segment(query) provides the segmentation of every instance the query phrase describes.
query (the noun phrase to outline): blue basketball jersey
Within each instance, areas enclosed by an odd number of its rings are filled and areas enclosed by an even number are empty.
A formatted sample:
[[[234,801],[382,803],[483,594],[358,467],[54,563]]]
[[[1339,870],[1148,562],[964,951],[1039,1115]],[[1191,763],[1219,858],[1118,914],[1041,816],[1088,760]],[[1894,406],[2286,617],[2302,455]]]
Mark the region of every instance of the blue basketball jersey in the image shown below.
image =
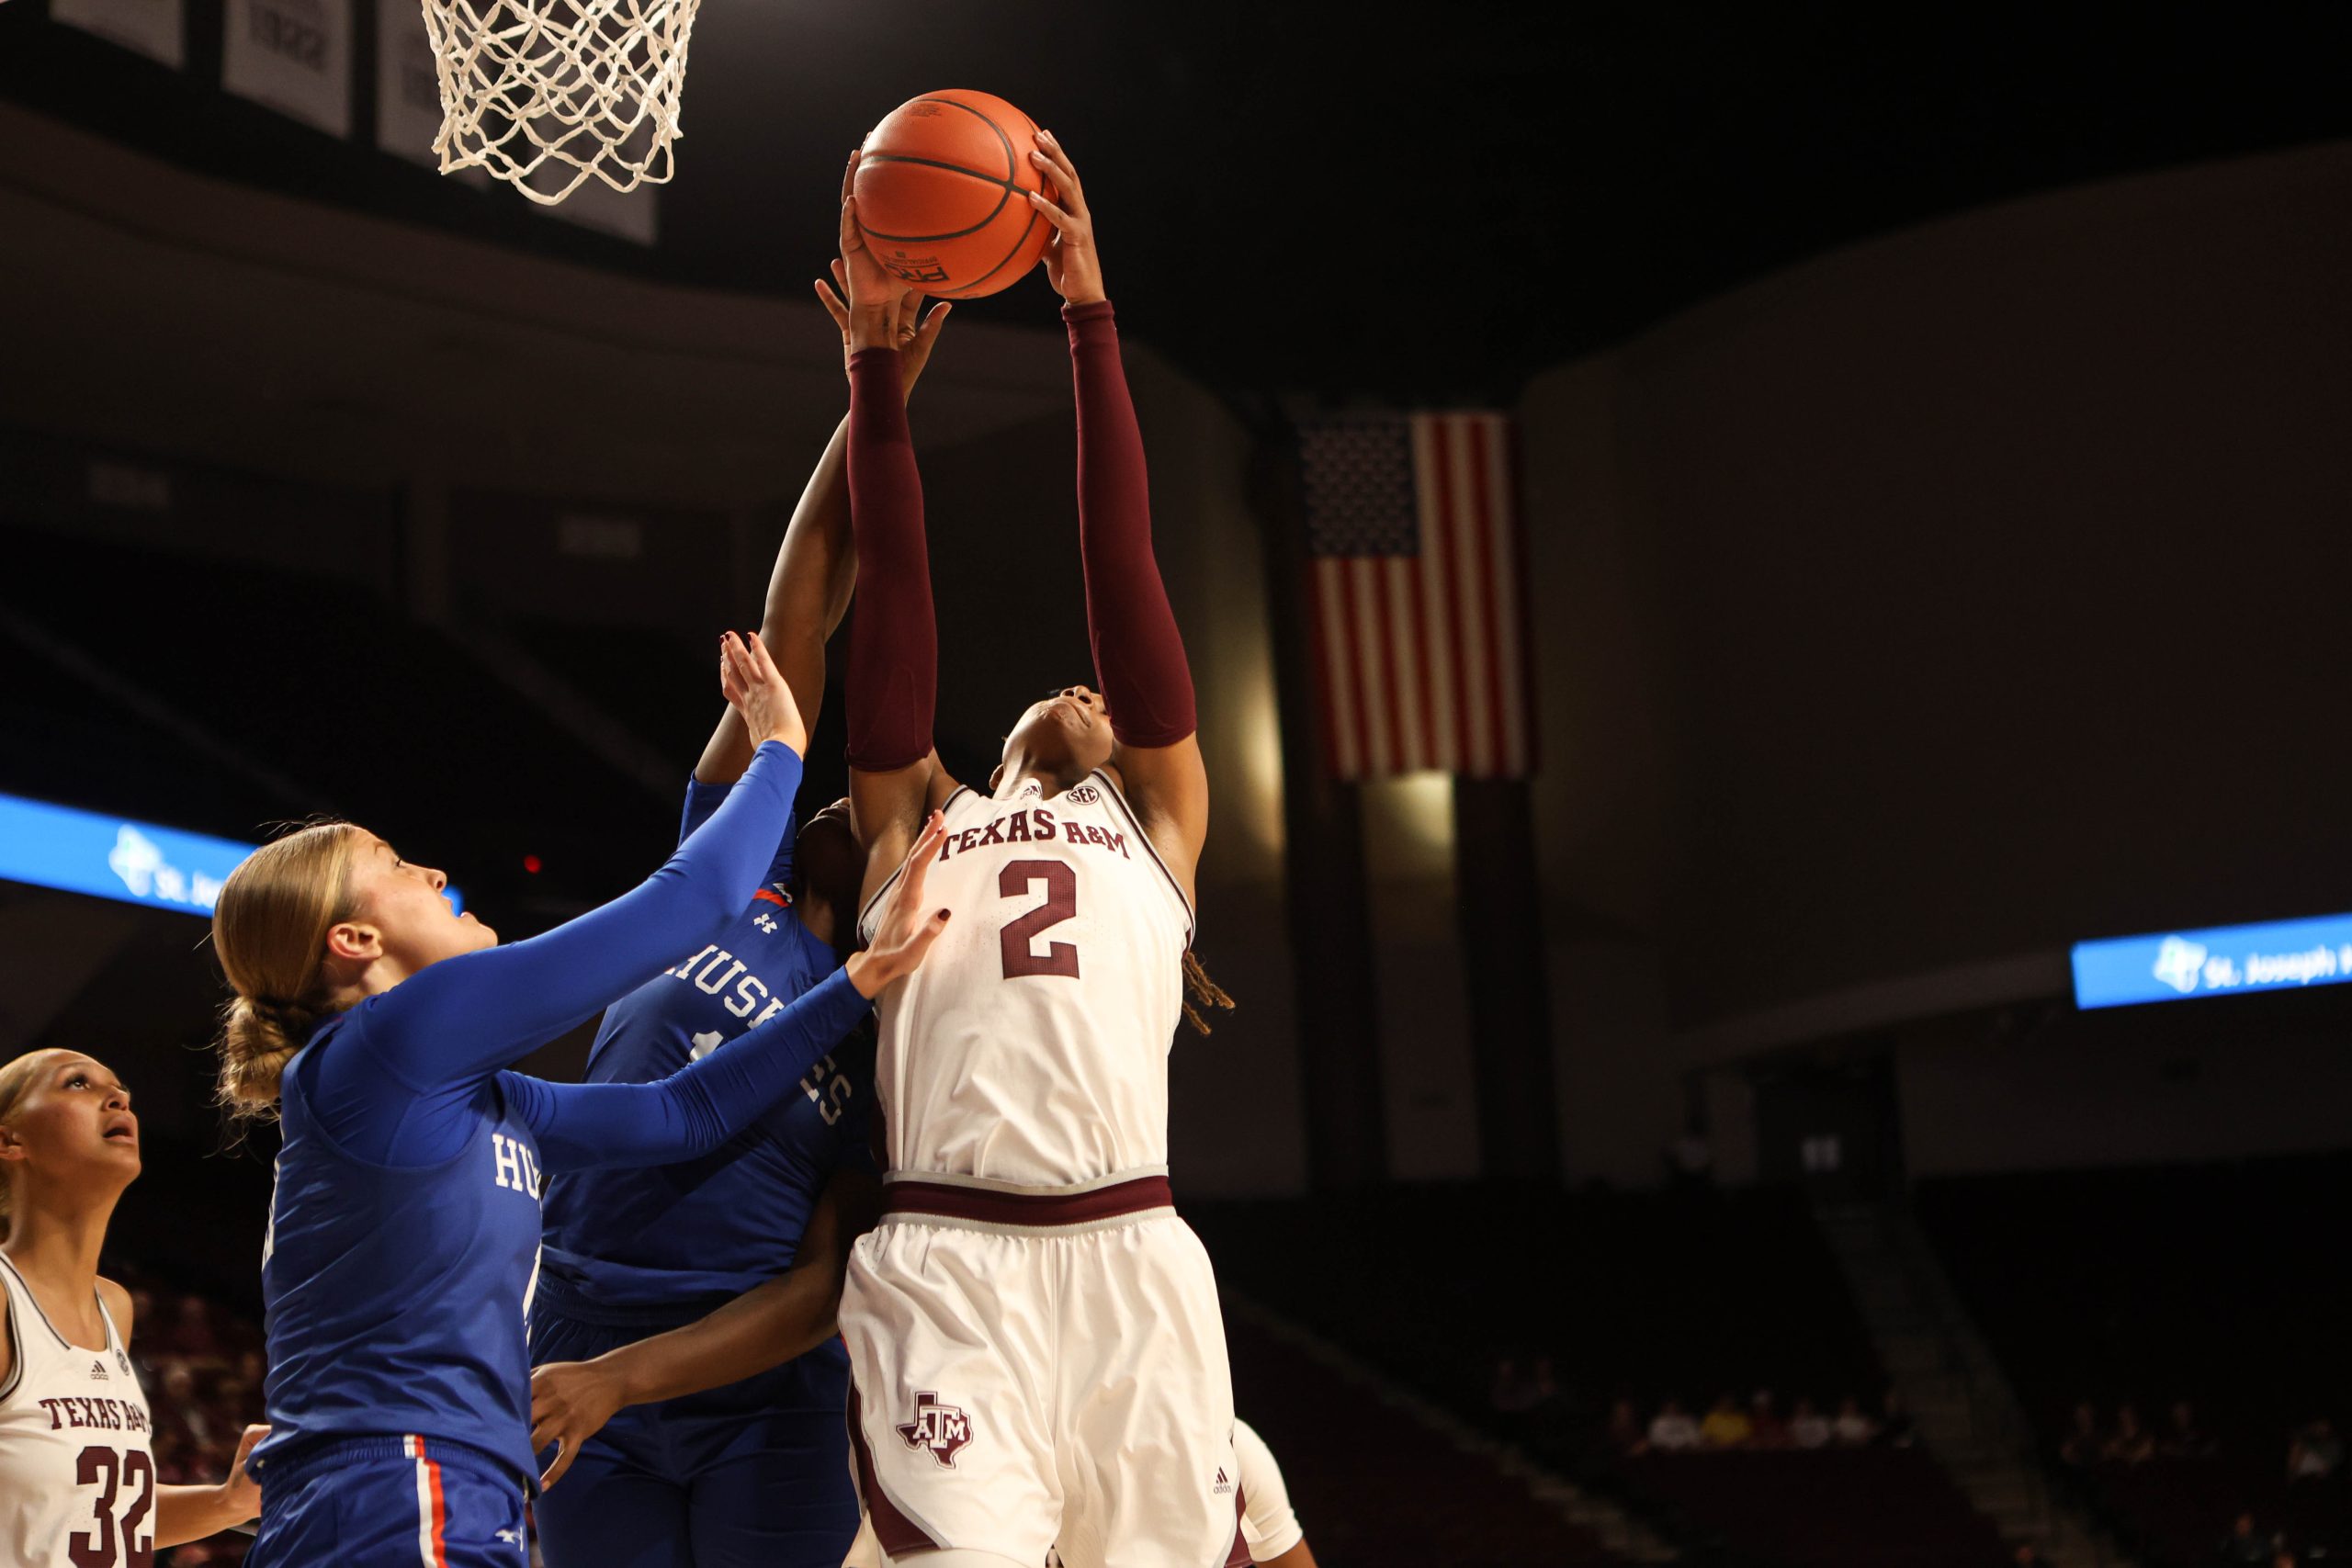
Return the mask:
[[[872,1169],[867,1142],[874,1047],[870,1031],[861,1029],[810,1068],[797,1088],[741,1134],[707,1156],[662,1168],[571,1171],[551,1178],[547,1199],[542,1291],[546,1308],[590,1321],[682,1322],[782,1272],[790,1265],[820,1193],[843,1162]],[[732,928],[607,1009],[585,1073],[591,1083],[644,1082],[662,1078],[728,1043],[826,977],[840,965],[834,953],[805,929],[791,904],[792,832],[788,829],[768,870],[765,886]],[[680,841],[689,839],[727,797],[728,786],[694,783],[688,788]]]
[[[514,1113],[496,1078],[476,1090],[477,1132],[450,1157],[431,1166],[395,1168],[352,1157],[318,1125],[310,1110],[316,1066],[356,1016],[348,1013],[325,1024],[289,1066],[281,1083],[282,1146],[263,1264],[269,1361],[266,1388],[270,1436],[258,1453],[264,1475],[270,1458],[324,1438],[419,1431],[466,1442],[529,1478],[526,1320],[540,1224],[538,1143],[531,1128]]]

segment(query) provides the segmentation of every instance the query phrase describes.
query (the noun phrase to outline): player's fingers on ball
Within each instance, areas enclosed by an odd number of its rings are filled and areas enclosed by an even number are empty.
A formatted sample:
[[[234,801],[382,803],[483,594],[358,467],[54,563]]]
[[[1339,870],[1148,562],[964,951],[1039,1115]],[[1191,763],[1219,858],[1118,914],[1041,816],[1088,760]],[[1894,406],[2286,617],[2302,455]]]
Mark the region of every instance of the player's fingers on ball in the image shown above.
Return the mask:
[[[1071,214],[1039,192],[1025,193],[1033,207],[1043,215],[1055,226],[1057,231],[1067,231],[1073,220]]]
[[[846,163],[842,187],[842,195],[845,201],[853,195],[854,177],[862,157],[862,149],[853,149]]]
[[[1082,200],[1082,186],[1073,162],[1053,133],[1047,130],[1040,130],[1039,142],[1049,161],[1062,177],[1064,189],[1073,205]]]

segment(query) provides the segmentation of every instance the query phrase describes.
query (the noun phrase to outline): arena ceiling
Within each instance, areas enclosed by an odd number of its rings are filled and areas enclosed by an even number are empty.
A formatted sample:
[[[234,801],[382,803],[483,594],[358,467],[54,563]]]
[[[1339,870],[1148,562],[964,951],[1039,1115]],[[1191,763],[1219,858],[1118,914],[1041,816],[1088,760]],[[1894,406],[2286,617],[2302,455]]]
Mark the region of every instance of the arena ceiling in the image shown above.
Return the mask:
[[[662,195],[662,237],[652,254],[526,219],[358,146],[298,145],[266,112],[119,68],[109,51],[39,24],[40,0],[0,6],[0,93],[209,170],[687,283],[801,297],[824,256],[837,173],[865,128],[903,97],[945,85],[978,86],[1012,98],[1062,135],[1090,182],[1112,286],[1130,328],[1222,389],[1412,400],[1506,397],[1533,370],[1618,340],[1677,309],[1826,249],[1984,204],[2103,178],[2346,135],[2352,100],[2342,89],[2352,9],[2325,3],[1905,6],[1813,3],[1730,7],[1678,0],[1392,8],[1245,0],[1081,6],[1068,0],[1002,0],[987,7],[919,0],[707,0],[694,41],[679,179]],[[998,320],[1051,321],[1041,280],[980,308]]]

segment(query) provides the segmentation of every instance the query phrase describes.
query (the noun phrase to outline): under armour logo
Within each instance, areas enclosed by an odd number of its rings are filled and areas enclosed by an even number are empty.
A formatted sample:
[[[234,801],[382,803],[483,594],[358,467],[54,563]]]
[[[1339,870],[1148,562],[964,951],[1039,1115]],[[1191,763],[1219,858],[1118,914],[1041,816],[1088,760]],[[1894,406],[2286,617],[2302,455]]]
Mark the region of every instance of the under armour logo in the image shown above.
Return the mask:
[[[501,1528],[494,1531],[496,1538],[506,1544],[519,1546],[524,1543],[524,1536],[522,1531],[511,1529]]]
[[[691,1038],[690,1061],[698,1061],[718,1046],[723,1041],[723,1036],[718,1031],[695,1034]]]
[[[752,923],[764,933],[773,934],[778,928],[778,922],[772,917],[763,911],[755,917]]]
[[[943,1467],[953,1468],[956,1452],[972,1439],[971,1419],[960,1408],[938,1403],[935,1393],[920,1391],[916,1396],[916,1416],[912,1422],[897,1425],[896,1429],[910,1449],[927,1449]]]

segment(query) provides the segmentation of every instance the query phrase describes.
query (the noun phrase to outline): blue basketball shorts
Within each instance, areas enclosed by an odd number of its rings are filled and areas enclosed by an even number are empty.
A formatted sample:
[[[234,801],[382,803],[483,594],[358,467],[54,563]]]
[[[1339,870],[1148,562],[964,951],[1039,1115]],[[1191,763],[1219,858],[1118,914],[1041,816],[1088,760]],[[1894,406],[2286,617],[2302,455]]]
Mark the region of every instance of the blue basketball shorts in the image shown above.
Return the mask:
[[[264,1503],[258,1536],[245,1562],[252,1568],[524,1568],[529,1563],[523,1482],[478,1450],[435,1438],[386,1436],[330,1441],[266,1463],[261,1472]]]
[[[547,1568],[838,1568],[856,1534],[860,1513],[848,1465],[846,1352],[836,1340],[749,1380],[695,1395],[623,1410],[586,1444],[562,1478],[534,1505]],[[588,1359],[655,1331],[647,1327],[594,1325],[564,1317],[543,1305],[533,1318],[532,1354],[535,1364]]]

